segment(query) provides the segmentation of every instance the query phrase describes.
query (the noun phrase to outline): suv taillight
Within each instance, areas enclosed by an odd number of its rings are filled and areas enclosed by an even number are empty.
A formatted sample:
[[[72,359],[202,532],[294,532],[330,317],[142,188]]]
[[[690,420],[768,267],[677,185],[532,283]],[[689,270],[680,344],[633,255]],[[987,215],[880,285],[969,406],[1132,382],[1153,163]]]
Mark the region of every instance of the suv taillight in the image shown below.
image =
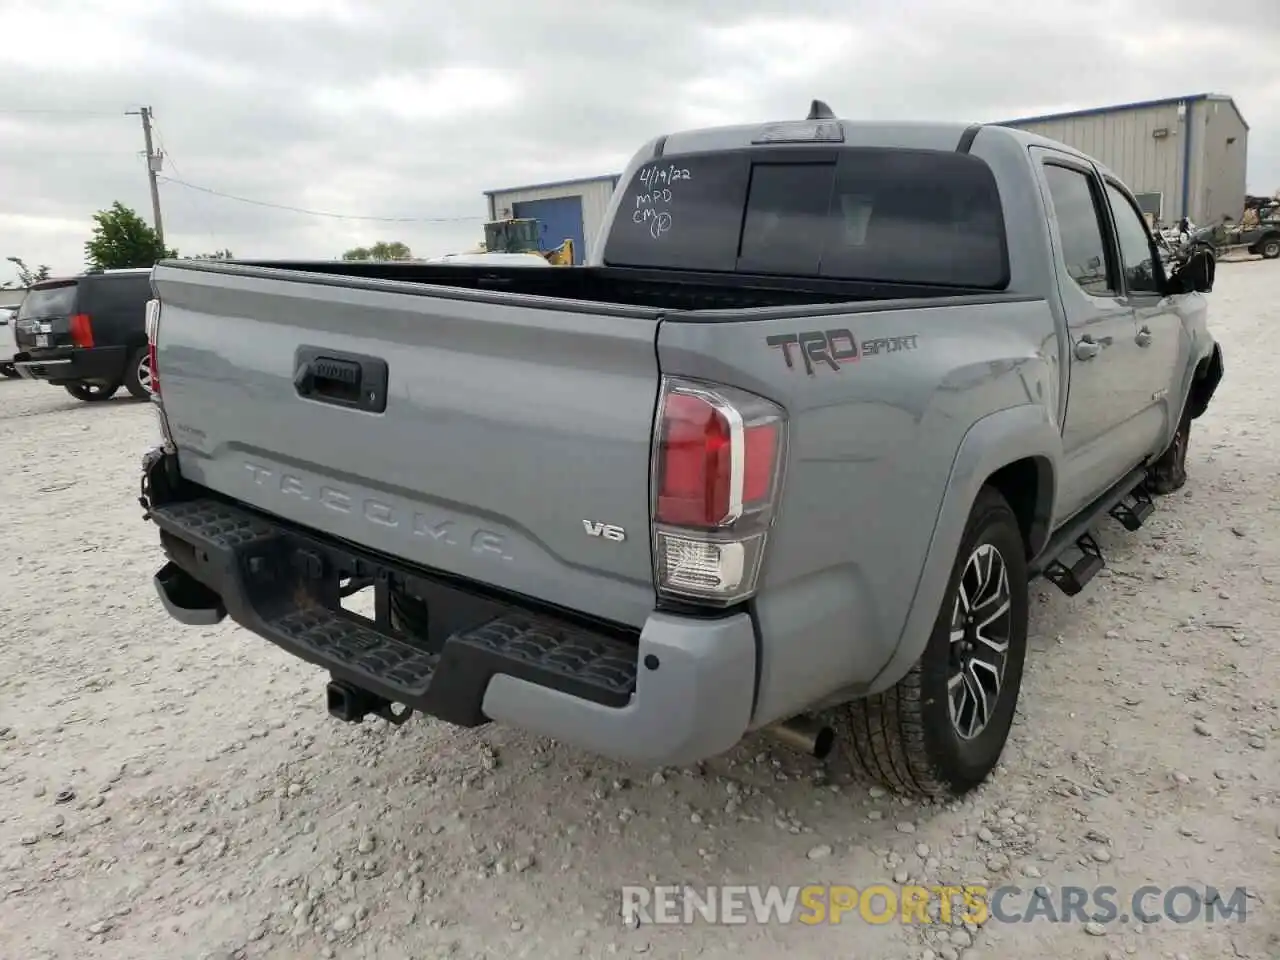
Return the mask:
[[[68,331],[74,345],[80,348],[92,348],[94,344],[91,319],[89,315],[84,313],[70,315]]]
[[[663,382],[656,427],[653,460],[653,543],[656,584],[659,594],[723,606],[753,595],[779,492],[786,447],[786,411],[757,395],[722,385],[666,378]]]

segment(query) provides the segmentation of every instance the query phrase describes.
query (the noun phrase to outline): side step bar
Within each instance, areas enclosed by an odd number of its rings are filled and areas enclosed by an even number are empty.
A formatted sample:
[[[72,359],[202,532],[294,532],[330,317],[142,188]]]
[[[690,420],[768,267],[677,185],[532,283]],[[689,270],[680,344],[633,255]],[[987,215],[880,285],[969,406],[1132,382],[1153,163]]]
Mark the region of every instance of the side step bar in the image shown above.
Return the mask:
[[[1031,576],[1043,576],[1069,596],[1077,595],[1106,566],[1101,549],[1090,530],[1105,515],[1111,516],[1129,531],[1137,531],[1154,512],[1154,503],[1145,486],[1146,467],[1137,467],[1105,494],[1061,528],[1029,566]],[[1075,556],[1068,560],[1074,549]]]

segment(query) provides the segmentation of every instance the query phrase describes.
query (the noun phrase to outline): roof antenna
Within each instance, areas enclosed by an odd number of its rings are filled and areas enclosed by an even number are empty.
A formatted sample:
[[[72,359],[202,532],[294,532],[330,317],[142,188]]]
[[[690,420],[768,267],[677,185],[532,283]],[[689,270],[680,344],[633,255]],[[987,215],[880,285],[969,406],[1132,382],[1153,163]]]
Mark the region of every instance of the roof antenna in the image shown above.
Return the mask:
[[[821,100],[814,99],[811,104],[807,120],[831,120],[838,119],[828,104]]]

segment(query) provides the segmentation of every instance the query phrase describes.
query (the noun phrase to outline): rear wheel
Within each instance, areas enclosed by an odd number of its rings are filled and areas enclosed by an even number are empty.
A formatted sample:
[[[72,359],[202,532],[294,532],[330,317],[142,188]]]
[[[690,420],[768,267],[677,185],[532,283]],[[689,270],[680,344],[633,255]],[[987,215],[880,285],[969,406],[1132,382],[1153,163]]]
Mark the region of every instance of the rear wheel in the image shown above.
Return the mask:
[[[141,347],[132,354],[126,372],[124,385],[131,395],[138,399],[148,399],[152,394],[152,374],[148,347]]]
[[[66,391],[76,399],[86,402],[104,401],[113,397],[120,387],[121,383],[107,383],[99,381],[83,381],[64,385]]]
[[[893,689],[846,705],[847,730],[841,739],[848,761],[859,772],[878,780],[899,793],[943,799],[963,795],[986,779],[1001,757],[1013,719],[1022,679],[1028,627],[1028,575],[1024,545],[1016,517],[1001,494],[984,486],[971,512],[942,605],[921,659]]]
[[[1280,258],[1280,236],[1270,236],[1263,240],[1258,246],[1261,256],[1266,259],[1273,259]]]
[[[20,378],[20,375],[17,371],[13,363],[9,362],[0,363],[0,375],[10,379]]]
[[[1185,412],[1171,443],[1161,456],[1149,466],[1147,473],[1146,485],[1150,492],[1157,495],[1168,495],[1182,488],[1187,480],[1186,461],[1191,421]]]

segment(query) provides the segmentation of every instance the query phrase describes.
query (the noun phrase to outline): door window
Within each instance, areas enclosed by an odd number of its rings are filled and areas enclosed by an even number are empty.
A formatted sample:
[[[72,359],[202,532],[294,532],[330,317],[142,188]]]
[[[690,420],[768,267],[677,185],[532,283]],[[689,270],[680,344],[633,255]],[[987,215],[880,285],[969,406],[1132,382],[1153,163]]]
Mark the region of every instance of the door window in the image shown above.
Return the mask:
[[[1063,261],[1068,275],[1085,293],[1097,297],[1114,296],[1120,291],[1109,266],[1101,208],[1090,177],[1081,171],[1056,164],[1046,164],[1044,170],[1058,226]]]
[[[1117,231],[1121,264],[1128,293],[1160,293],[1152,247],[1144,222],[1126,195],[1109,182],[1106,188]]]

